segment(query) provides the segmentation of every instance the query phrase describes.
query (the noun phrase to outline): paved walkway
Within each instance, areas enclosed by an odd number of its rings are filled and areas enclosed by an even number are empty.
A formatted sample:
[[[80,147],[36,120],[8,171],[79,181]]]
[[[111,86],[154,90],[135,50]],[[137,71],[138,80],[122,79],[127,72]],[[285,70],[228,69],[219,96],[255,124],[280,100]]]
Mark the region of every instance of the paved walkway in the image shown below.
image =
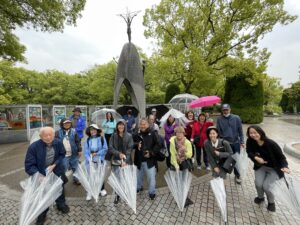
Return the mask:
[[[132,210],[123,203],[116,206],[113,203],[113,196],[110,195],[101,199],[97,204],[93,202],[85,202],[84,196],[73,198],[66,198],[71,209],[69,214],[63,215],[53,207],[48,214],[47,224],[82,224],[86,225],[91,224],[127,224],[187,224],[222,224],[221,214],[209,185],[210,175],[205,175],[201,177],[194,177],[190,191],[190,198],[195,202],[181,213],[167,187],[158,188],[157,198],[153,201],[149,200],[146,192],[138,194],[137,203],[137,214],[134,214]],[[277,209],[276,213],[271,213],[266,210],[266,204],[258,206],[252,201],[256,195],[254,184],[254,179],[253,170],[249,168],[248,177],[244,180],[242,185],[235,185],[233,175],[229,176],[225,182],[227,197],[228,224],[279,224],[286,225],[290,224],[295,225],[300,224],[300,217],[293,215],[283,206],[277,203]],[[1,184],[0,185],[0,224],[18,224],[18,212],[21,195],[20,191],[7,187],[5,178],[12,177],[13,174],[7,175],[3,177],[4,172],[1,172],[0,177]],[[282,144],[288,142],[299,141],[300,137],[300,126],[284,122],[275,118],[266,118],[262,126],[270,137]],[[300,160],[287,156],[292,171],[299,168]]]

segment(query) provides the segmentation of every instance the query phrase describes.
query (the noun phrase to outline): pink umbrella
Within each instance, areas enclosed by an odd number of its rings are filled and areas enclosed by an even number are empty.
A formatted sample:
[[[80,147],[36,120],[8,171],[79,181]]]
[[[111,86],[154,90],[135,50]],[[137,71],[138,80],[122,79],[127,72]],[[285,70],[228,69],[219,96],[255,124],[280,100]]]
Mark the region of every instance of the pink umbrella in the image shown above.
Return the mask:
[[[189,105],[190,109],[191,108],[203,107],[212,105],[216,103],[219,103],[221,100],[221,98],[217,96],[204,96],[206,97],[202,97],[192,101]]]

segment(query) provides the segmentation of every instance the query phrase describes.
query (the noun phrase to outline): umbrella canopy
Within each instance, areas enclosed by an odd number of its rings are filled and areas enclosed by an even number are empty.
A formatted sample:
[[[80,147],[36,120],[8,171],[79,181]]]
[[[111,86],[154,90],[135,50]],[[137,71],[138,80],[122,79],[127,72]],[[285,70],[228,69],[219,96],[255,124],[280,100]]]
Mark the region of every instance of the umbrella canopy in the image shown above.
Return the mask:
[[[79,164],[78,168],[74,174],[75,178],[76,176],[84,188],[88,193],[92,195],[96,202],[98,202],[98,200],[99,194],[101,190],[100,190],[104,182],[107,172],[107,167],[106,162],[102,163],[101,162],[95,163],[91,160],[89,161],[85,161],[85,163],[83,163]]]
[[[223,219],[226,224],[227,221],[227,215],[226,198],[226,194],[225,190],[224,181],[222,178],[218,177],[210,181],[210,184],[213,192],[215,196],[216,200],[221,212]]]
[[[285,178],[282,178],[276,181],[274,185],[272,187],[272,192],[274,193],[275,197],[276,200],[281,203],[288,209],[293,210],[291,211],[295,213],[295,215],[300,215],[300,181],[299,177],[294,176],[286,174],[285,173]]]
[[[99,110],[98,110],[93,113],[92,112],[91,122],[98,125],[100,127],[101,127],[104,120],[106,120],[106,113],[108,112],[112,113],[113,116],[116,121],[122,119],[122,116],[113,109],[104,108]]]
[[[183,211],[185,203],[192,180],[192,175],[187,169],[182,171],[177,171],[167,170],[164,176],[164,177],[171,192],[181,212]]]
[[[248,155],[245,149],[243,149],[239,152],[241,153],[236,153],[231,157],[234,158],[236,162],[235,166],[239,173],[241,177],[241,178],[245,178],[246,176],[247,175],[249,162]]]
[[[123,107],[119,107],[116,111],[122,116],[126,115],[128,110],[131,109],[132,111],[132,115],[135,117],[137,117],[139,112],[135,107],[131,106],[121,106]]]
[[[126,165],[128,166],[121,167],[118,172],[112,172],[108,179],[108,182],[117,194],[119,196],[123,199],[134,212],[136,215],[136,202],[137,174],[137,170],[136,166],[132,165]]]
[[[199,98],[197,96],[185,93],[186,94],[179,94],[174,96],[169,102],[169,104],[176,104],[185,103],[189,103],[194,100]]]
[[[189,105],[190,108],[203,107],[212,105],[220,102],[221,100],[221,98],[217,96],[204,96],[206,97],[202,97],[192,101]]]
[[[185,114],[184,114],[178,110],[172,108],[172,109],[169,110],[160,120],[162,124],[162,125],[166,123],[168,118],[169,118],[170,115],[175,118],[178,124],[185,127],[185,124],[189,123],[189,121],[185,116]]]
[[[169,111],[169,108],[167,106],[163,105],[154,105],[156,106],[152,106],[148,108],[146,108],[146,114],[149,115],[150,115],[153,108],[155,108],[157,111],[156,116],[158,119],[162,119],[160,118]]]
[[[37,172],[32,176],[21,182],[20,184],[24,190],[24,194],[22,195],[21,204],[21,208],[19,222],[20,225],[28,225],[32,223],[41,213],[54,203],[57,198],[61,195],[63,189],[62,187],[63,181],[52,172],[44,176]]]

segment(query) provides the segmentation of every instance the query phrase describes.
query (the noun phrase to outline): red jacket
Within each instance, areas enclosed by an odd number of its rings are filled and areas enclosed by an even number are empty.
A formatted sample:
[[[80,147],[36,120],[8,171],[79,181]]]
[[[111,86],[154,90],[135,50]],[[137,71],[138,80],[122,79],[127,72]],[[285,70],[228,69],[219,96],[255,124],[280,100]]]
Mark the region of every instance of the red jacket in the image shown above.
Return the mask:
[[[203,148],[205,140],[207,139],[206,133],[206,129],[214,124],[211,122],[204,122],[204,124],[200,124],[200,122],[198,121],[194,123],[193,126],[192,132],[191,139],[194,139],[196,135],[197,136],[200,136],[200,141],[197,145],[197,147],[199,147]],[[201,130],[201,134],[200,132]]]

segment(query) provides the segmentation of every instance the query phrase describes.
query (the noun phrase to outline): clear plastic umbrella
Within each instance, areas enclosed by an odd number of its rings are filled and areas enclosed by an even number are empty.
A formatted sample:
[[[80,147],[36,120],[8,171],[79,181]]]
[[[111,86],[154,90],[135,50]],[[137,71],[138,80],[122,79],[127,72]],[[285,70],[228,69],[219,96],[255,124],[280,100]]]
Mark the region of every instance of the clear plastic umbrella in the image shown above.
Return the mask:
[[[136,198],[137,178],[137,170],[136,166],[132,165],[127,165],[123,167],[122,167],[117,171],[119,172],[112,172],[110,176],[108,178],[108,182],[109,184],[114,190],[117,194],[119,196],[123,199],[134,212],[136,215]]]
[[[240,153],[236,153],[232,156],[235,160],[236,162],[235,166],[239,173],[241,177],[241,178],[245,178],[246,176],[247,175],[249,162],[248,155],[245,149],[241,149]]]
[[[105,161],[102,163],[101,162],[95,163],[90,160],[89,162],[80,163],[75,173],[74,174],[75,178],[76,176],[84,188],[88,193],[92,195],[96,202],[98,202],[98,200],[99,194],[103,185],[108,170],[107,165]]]
[[[172,109],[169,110],[160,120],[160,121],[162,124],[162,125],[166,123],[168,118],[169,118],[170,115],[176,119],[176,120],[179,124],[180,125],[184,127],[186,126],[186,124],[190,122],[185,116],[186,115],[181,112],[177,110],[172,108]]]
[[[97,124],[100,128],[102,125],[102,123],[105,119],[106,121],[106,114],[107,112],[111,112],[115,120],[117,121],[123,118],[122,117],[118,112],[117,112],[113,109],[104,108],[99,110],[98,110],[93,113],[92,112],[91,122]]]
[[[63,189],[62,187],[63,181],[52,172],[44,176],[37,172],[32,176],[21,182],[20,184],[24,190],[24,194],[22,195],[21,204],[19,223],[21,225],[28,225],[32,222],[44,211],[53,204],[56,199],[61,195]]]
[[[226,225],[227,219],[227,214],[226,197],[226,193],[224,184],[224,180],[222,178],[218,177],[219,178],[212,179],[210,182],[211,187],[215,196],[216,200],[221,212],[223,219]]]
[[[179,171],[167,170],[164,176],[164,177],[171,192],[181,212],[183,211],[186,199],[187,199],[189,189],[191,184],[192,178],[192,177],[191,173],[187,170]]]
[[[272,191],[275,196],[275,199],[287,207],[287,209],[291,209],[296,215],[300,215],[300,178],[298,177],[287,174],[285,174],[285,177],[278,180],[272,186]]]

